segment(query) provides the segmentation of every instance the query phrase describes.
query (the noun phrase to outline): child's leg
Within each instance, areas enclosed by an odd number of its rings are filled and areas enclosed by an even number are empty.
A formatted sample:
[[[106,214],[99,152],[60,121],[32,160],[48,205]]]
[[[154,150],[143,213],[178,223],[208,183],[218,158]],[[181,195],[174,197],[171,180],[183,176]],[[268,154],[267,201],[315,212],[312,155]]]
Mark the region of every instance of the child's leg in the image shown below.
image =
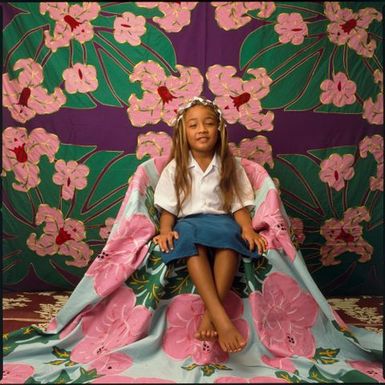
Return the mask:
[[[227,314],[218,295],[216,286],[210,265],[204,248],[198,245],[198,255],[196,256],[189,257],[187,261],[187,265],[190,276],[196,287],[210,315],[210,318],[217,330],[221,347],[224,351],[233,352],[241,350],[246,344],[243,338],[233,324]],[[222,285],[223,287],[228,286],[228,282],[226,285]],[[230,286],[232,281],[231,279]]]

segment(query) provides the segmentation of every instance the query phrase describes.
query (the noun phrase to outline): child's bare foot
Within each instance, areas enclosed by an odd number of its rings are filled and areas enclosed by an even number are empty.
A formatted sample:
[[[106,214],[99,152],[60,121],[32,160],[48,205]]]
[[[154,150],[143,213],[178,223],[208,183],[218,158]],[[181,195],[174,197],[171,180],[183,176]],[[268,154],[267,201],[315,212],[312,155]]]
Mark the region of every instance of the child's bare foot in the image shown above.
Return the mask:
[[[195,334],[194,333],[194,337],[201,341],[208,340],[214,340],[216,339],[218,334],[214,326],[211,321],[211,320],[207,311],[205,311],[204,315],[203,315],[199,326]]]
[[[219,343],[223,351],[231,353],[239,352],[246,346],[247,342],[234,325],[231,322],[225,326],[218,329],[218,335]]]

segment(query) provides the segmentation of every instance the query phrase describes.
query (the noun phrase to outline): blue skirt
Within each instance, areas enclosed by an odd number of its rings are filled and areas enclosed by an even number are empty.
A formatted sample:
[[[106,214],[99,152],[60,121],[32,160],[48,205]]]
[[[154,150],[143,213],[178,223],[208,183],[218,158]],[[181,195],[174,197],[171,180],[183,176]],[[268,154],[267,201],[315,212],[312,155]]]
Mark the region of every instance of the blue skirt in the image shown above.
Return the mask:
[[[249,250],[248,246],[241,236],[241,228],[231,215],[227,214],[195,214],[178,219],[173,230],[178,232],[179,238],[174,240],[174,249],[167,252],[161,252],[162,259],[166,264],[171,261],[186,257],[198,255],[196,244],[199,244],[210,248],[231,249],[243,256],[253,258],[259,258],[260,256],[256,247],[253,252]]]

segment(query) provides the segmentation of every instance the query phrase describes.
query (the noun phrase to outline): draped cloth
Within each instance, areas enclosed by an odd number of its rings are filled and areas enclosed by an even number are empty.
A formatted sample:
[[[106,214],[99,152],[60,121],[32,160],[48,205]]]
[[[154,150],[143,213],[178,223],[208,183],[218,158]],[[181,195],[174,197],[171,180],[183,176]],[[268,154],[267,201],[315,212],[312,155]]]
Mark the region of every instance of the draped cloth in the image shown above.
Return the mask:
[[[96,257],[64,306],[44,330],[32,325],[4,336],[3,383],[144,383],[148,382],[165,383],[239,383],[334,382],[382,382],[382,335],[345,324],[330,306],[318,288],[307,269],[277,187],[263,167],[249,160],[237,158],[245,169],[255,192],[252,226],[268,240],[268,249],[262,258],[255,260],[242,258],[230,292],[224,302],[225,309],[236,327],[247,340],[247,345],[241,352],[229,354],[222,351],[217,341],[203,342],[195,339],[194,335],[204,311],[204,306],[188,274],[184,258],[165,266],[160,257],[159,248],[151,241],[159,226],[159,218],[153,202],[153,193],[161,172],[167,161],[164,156],[144,161],[133,175],[109,237],[101,253]]]

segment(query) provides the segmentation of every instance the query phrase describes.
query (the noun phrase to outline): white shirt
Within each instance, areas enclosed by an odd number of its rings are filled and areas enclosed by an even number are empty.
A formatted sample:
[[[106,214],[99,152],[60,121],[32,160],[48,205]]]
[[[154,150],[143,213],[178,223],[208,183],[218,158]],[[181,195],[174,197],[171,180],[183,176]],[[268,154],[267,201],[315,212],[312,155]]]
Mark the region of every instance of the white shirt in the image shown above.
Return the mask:
[[[188,168],[191,172],[191,194],[184,202],[179,213],[177,213],[177,202],[174,182],[176,163],[174,159],[166,166],[162,172],[156,187],[154,195],[154,204],[159,211],[163,209],[179,217],[201,213],[222,214],[227,213],[222,209],[223,201],[220,191],[220,169],[221,165],[219,156],[216,154],[207,168],[204,173],[190,152],[190,155]],[[236,160],[236,171],[239,176],[240,190],[244,192],[244,197],[242,203],[236,196],[231,206],[231,212],[233,213],[241,208],[254,205],[254,192],[246,173],[239,161]]]

